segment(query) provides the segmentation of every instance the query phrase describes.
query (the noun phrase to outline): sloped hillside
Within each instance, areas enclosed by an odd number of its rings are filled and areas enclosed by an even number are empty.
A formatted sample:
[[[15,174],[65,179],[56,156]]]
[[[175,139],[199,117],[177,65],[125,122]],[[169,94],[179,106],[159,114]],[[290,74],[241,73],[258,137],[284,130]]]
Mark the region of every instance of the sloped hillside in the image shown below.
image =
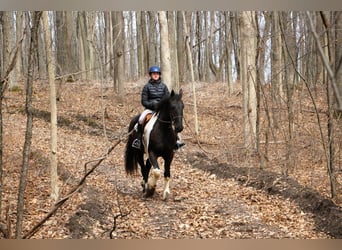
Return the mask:
[[[86,171],[104,156],[104,160],[87,179],[82,188],[75,193],[42,226],[31,238],[67,238],[120,239],[157,239],[164,238],[181,239],[218,238],[241,239],[293,238],[308,239],[342,238],[342,224],[341,207],[329,199],[329,186],[322,147],[319,142],[319,133],[309,100],[298,90],[297,96],[301,110],[295,114],[302,125],[296,127],[295,148],[295,165],[291,167],[288,178],[281,174],[286,160],[286,147],[280,131],[269,144],[267,157],[261,170],[259,157],[253,152],[246,151],[243,146],[242,94],[238,85],[230,96],[224,83],[200,83],[196,84],[199,128],[200,136],[196,137],[194,131],[192,92],[189,85],[183,84],[185,109],[183,138],[187,146],[176,153],[171,170],[171,197],[166,201],[161,200],[162,180],[158,183],[156,196],[146,199],[142,194],[139,175],[132,177],[125,175],[123,158],[125,145],[125,135],[130,118],[143,110],[140,104],[140,91],[144,82],[127,83],[126,94],[123,99],[116,96],[110,84],[74,82],[65,84],[61,89],[61,97],[58,103],[58,163],[61,193],[61,197],[65,196],[72,188],[76,187]],[[49,92],[47,82],[35,83],[33,104],[35,111],[29,174],[26,192],[24,220],[24,235],[54,207],[49,195]],[[4,102],[4,140],[3,147],[4,161],[2,215],[8,214],[13,234],[16,218],[16,204],[25,133],[26,119],[24,114],[25,100],[24,91],[20,88],[16,91],[7,92]],[[319,106],[324,111],[324,101],[317,98]],[[106,155],[107,149],[118,143],[110,154]],[[264,130],[260,137],[265,146]],[[263,116],[262,123],[267,123]]]

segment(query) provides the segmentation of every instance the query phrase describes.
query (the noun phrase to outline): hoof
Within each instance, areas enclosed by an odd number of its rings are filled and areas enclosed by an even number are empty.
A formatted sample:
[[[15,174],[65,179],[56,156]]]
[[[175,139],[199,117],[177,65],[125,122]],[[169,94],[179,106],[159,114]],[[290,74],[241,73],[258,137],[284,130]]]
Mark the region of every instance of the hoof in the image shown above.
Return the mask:
[[[154,195],[155,189],[155,188],[151,189],[146,189],[145,197],[148,198],[148,197],[152,197]]]
[[[147,183],[146,185],[144,181],[141,182],[142,192],[145,193],[146,191]]]
[[[165,191],[163,194],[163,198],[162,198],[164,201],[168,199],[170,196],[170,192],[169,191]]]

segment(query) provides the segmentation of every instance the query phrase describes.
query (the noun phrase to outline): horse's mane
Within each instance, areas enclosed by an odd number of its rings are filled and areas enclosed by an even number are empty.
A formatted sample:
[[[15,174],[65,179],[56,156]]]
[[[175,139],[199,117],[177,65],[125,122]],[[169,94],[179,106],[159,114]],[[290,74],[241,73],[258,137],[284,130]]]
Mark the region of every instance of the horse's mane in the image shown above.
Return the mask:
[[[156,112],[158,112],[162,110],[171,99],[179,99],[181,96],[181,94],[177,94],[172,90],[170,95],[168,96],[163,97],[159,103],[158,104],[156,108]]]

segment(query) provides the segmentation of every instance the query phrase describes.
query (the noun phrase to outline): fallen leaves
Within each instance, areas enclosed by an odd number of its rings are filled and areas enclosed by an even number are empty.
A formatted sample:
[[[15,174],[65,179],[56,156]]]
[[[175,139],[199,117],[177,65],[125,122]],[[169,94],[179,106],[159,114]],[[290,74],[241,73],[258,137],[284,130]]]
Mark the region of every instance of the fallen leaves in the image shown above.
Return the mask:
[[[223,177],[207,168],[217,163],[216,168],[230,168],[222,162],[255,168],[258,161],[256,156],[249,155],[241,149],[241,111],[239,107],[241,95],[229,96],[223,91],[217,91],[221,83],[209,84],[204,83],[198,87],[198,96],[200,139],[205,152],[197,145],[197,141],[192,133],[192,115],[190,91],[185,91],[184,97],[186,105],[185,114],[186,126],[182,134],[186,142],[186,148],[176,152],[171,169],[171,197],[166,201],[162,201],[163,179],[159,180],[155,196],[145,200],[140,186],[141,176],[126,177],[123,165],[124,142],[119,145],[87,180],[85,186],[66,203],[60,211],[46,222],[33,238],[109,238],[115,221],[116,226],[111,235],[117,239],[152,239],[243,238],[259,239],[272,238],[330,238],[328,234],[317,231],[313,215],[300,209],[296,203],[291,200],[240,184],[250,181],[247,176],[242,174],[240,179],[231,176]],[[102,156],[108,147],[126,128],[131,117],[142,110],[138,99],[140,89],[127,89],[128,94],[123,104],[116,102],[116,95],[108,91],[106,99],[101,100],[99,96],[100,90],[99,85],[81,85],[75,82],[64,86],[62,101],[58,103],[58,115],[68,119],[68,123],[58,128],[58,163],[62,197],[75,186],[85,172],[84,163]],[[49,122],[35,117],[33,131],[32,154],[26,198],[25,231],[29,230],[49,211],[53,204],[49,197]],[[15,224],[16,196],[21,159],[21,149],[24,142],[25,118],[19,110],[23,106],[24,98],[19,94],[9,100],[10,113],[4,113],[4,192],[3,203],[11,205],[11,222]],[[325,168],[315,166],[315,171],[308,171],[298,163],[296,170],[298,177],[310,186],[320,179]],[[48,112],[47,87],[39,87],[35,92],[39,98],[35,99],[34,106]],[[270,152],[269,167],[278,172],[279,147],[275,146]],[[105,121],[107,138],[104,134],[101,113],[105,105],[108,117]],[[326,193],[327,183],[320,181],[319,189]],[[274,185],[281,188],[282,180],[277,180]],[[311,154],[321,154],[321,150],[314,150]],[[301,159],[304,163],[309,160],[301,155]],[[320,165],[319,156],[315,156],[316,162]],[[121,213],[128,216],[114,218]],[[229,107],[221,110],[222,106]]]

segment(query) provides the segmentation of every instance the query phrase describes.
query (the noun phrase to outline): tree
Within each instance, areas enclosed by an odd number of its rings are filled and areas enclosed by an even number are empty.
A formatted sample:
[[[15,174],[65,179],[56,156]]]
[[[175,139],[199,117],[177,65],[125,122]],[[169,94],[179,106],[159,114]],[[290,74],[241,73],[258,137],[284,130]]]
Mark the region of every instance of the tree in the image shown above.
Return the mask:
[[[229,37],[230,31],[232,28],[231,24],[229,20],[229,15],[230,15],[229,11],[225,11],[224,13],[225,19],[225,33],[227,38],[226,39],[226,47],[225,45],[226,53],[226,67],[227,77],[228,91],[229,95],[232,93],[233,89],[232,66],[232,55],[231,57],[232,49],[232,40],[230,35]]]
[[[118,11],[116,11],[112,13],[114,14],[115,26],[114,31],[115,31],[114,35],[115,39],[114,46],[115,53],[114,76],[114,86],[117,86],[117,90],[120,97],[124,95],[124,37],[125,39],[124,32],[124,20],[123,13]]]
[[[245,147],[249,149],[256,149],[256,91],[255,87],[256,73],[256,67],[255,63],[256,53],[256,40],[255,27],[254,16],[255,16],[253,11],[243,11],[240,15],[240,21],[241,41],[240,39],[241,47],[240,55],[241,65],[241,81],[243,88],[243,107],[244,125],[244,129]]]
[[[7,69],[10,62],[10,59],[12,53],[13,53],[15,46],[15,40],[14,33],[15,35],[14,22],[14,13],[10,11],[4,11],[3,16],[3,25],[4,51],[4,64]],[[13,71],[8,77],[8,87],[11,89],[18,85],[17,84],[16,76]]]
[[[157,12],[153,11],[148,11],[148,20],[147,24],[148,30],[146,30],[147,43],[148,51],[148,55],[147,59],[150,66],[154,64],[159,64],[160,62],[159,58],[158,39],[159,36],[157,28],[158,23],[157,18]]]
[[[282,69],[281,67],[282,63],[282,59],[281,34],[279,24],[279,16],[277,11],[272,11],[272,34],[271,57],[271,71],[272,101],[273,107],[272,117],[273,117],[271,126],[277,128],[278,128],[278,122],[279,118],[278,116],[279,112],[277,111],[281,104],[280,101],[282,98],[283,93],[282,88],[283,84],[282,79]]]
[[[169,37],[170,49],[171,69],[171,76],[172,74],[171,80],[172,80],[171,84],[172,88],[178,91],[179,89],[179,78],[177,49],[177,44],[176,46],[177,41],[176,34],[175,11],[169,11],[167,12],[168,16],[168,29]]]
[[[2,217],[1,210],[2,212],[2,195],[3,187],[2,189],[3,177],[3,115],[2,117],[3,111],[2,107],[5,91],[7,90],[8,86],[8,82],[9,77],[15,66],[17,61],[20,46],[22,42],[22,39],[21,39],[16,47],[13,51],[8,59],[8,64],[3,67],[0,71],[0,221]],[[0,231],[4,232],[5,237],[9,237],[9,233],[7,228],[7,231],[5,227],[0,222]],[[0,12],[0,23],[3,16],[3,12]]]
[[[163,77],[163,79],[167,85],[169,89],[170,90],[174,88],[174,84],[171,80],[171,69],[170,50],[169,39],[168,28],[168,24],[166,15],[166,11],[159,11],[158,14],[160,25],[160,38],[161,44],[160,49],[161,61],[161,65]]]
[[[186,41],[185,41],[187,52],[188,64],[190,71],[190,75],[192,91],[193,95],[194,111],[194,116],[195,130],[195,134],[198,135],[199,133],[197,113],[197,105],[196,94],[194,78],[194,74],[192,62],[192,58],[190,46],[189,35],[187,29],[187,27],[185,15],[184,11],[182,11],[183,20],[184,34],[185,32]]]
[[[19,239],[22,237],[22,228],[24,208],[24,197],[26,186],[27,178],[27,174],[29,166],[30,151],[31,145],[32,136],[33,118],[32,95],[33,89],[33,80],[35,61],[35,56],[37,52],[38,44],[38,33],[39,23],[42,12],[40,11],[35,11],[33,14],[33,18],[31,30],[31,42],[29,56],[29,65],[27,77],[26,88],[26,101],[25,110],[27,117],[25,140],[23,151],[23,161],[21,170],[19,187],[18,196],[17,215],[16,230],[16,238]]]
[[[51,33],[48,22],[48,12],[43,10],[42,16],[44,35],[45,46],[48,72],[48,76],[50,88],[50,101],[51,123],[51,135],[50,144],[51,148],[50,155],[50,173],[51,191],[51,195],[52,199],[56,202],[58,198],[59,194],[58,182],[57,167],[57,107],[56,100],[55,79],[54,64],[53,60],[51,40]]]
[[[182,11],[177,11],[177,32],[176,30],[177,36],[177,45],[176,43],[177,49],[178,68],[179,76],[179,81],[184,81],[184,77],[185,65],[186,65],[185,60],[185,56],[184,56],[186,49],[185,51],[184,37],[184,33],[183,20]]]
[[[309,20],[310,27],[316,43],[316,45],[322,60],[325,68],[327,70],[331,87],[333,89],[336,105],[335,109],[340,113],[342,109],[342,103],[341,94],[339,90],[338,85],[336,78],[337,69],[341,66],[342,57],[337,60],[333,57],[340,55],[334,51],[334,45],[336,44],[331,44],[331,41],[336,39],[336,33],[332,31],[332,27],[328,17],[321,11],[321,16],[323,20],[325,26],[327,30],[327,35],[329,43],[328,50],[329,52],[327,57],[324,52],[320,43],[319,37],[315,29],[312,18],[311,14],[307,12],[307,16]],[[329,175],[330,181],[331,194],[332,198],[337,198],[338,200],[342,200],[341,196],[341,192],[338,192],[338,190],[342,190],[342,184],[338,180],[338,173],[335,166],[334,157],[335,153],[334,140],[334,135],[332,109],[330,93],[330,89],[331,88],[327,87],[328,111],[328,141],[329,147],[327,150],[323,141],[323,145],[325,149],[327,161],[327,167]],[[340,47],[342,42],[342,41],[336,41]],[[330,65],[336,66],[335,71]],[[330,13],[333,15],[335,13]],[[339,24],[337,27],[341,26]]]
[[[76,72],[76,65],[75,60],[76,58],[75,45],[76,47],[74,35],[76,33],[74,30],[72,11],[56,11],[56,37],[57,61],[58,66],[57,70],[57,74],[61,76],[72,76],[72,74]],[[94,61],[90,59],[90,62]],[[89,37],[87,38],[92,41]],[[92,54],[90,52],[90,57]]]

